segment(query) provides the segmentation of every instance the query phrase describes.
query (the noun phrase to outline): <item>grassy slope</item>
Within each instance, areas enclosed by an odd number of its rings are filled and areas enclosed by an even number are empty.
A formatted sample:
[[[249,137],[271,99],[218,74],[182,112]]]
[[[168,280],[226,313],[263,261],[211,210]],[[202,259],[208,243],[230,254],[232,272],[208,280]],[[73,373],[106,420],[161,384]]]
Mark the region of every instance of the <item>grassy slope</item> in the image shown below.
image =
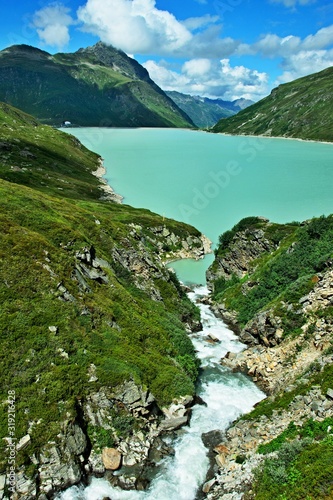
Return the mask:
[[[242,279],[234,277],[229,282],[219,278],[214,284],[214,299],[223,302],[229,307],[237,312],[240,325],[243,326],[261,310],[274,307],[278,311],[281,300],[294,304],[296,309],[300,298],[308,293],[316,284],[314,277],[317,273],[325,270],[333,255],[332,239],[333,235],[333,216],[312,219],[307,225],[301,226],[297,223],[284,225],[259,222],[247,226],[263,229],[266,238],[279,244],[278,249],[270,254],[264,254],[258,259],[252,262],[250,272]],[[228,252],[229,245],[239,229],[239,225],[236,225],[236,231],[228,232],[220,237],[220,245],[216,252],[216,260],[212,268],[216,269],[219,258],[223,258]],[[290,317],[285,316],[286,326],[285,331],[291,333],[301,325],[303,315],[295,315],[290,312]],[[240,290],[248,282],[253,284],[245,294]]]
[[[54,56],[28,46],[15,46],[0,52],[0,99],[24,110],[46,123],[60,125],[62,121],[69,120],[76,125],[87,126],[135,126],[188,127],[193,125],[184,114],[146,75],[144,69],[138,70],[140,65],[115,49],[99,46],[97,51],[82,50],[74,54],[58,54]],[[100,51],[110,52],[105,64],[100,59]],[[131,65],[136,66],[132,70]]]
[[[233,117],[219,121],[213,129],[214,132],[219,132],[235,134],[247,134],[289,137],[326,141],[333,141],[333,102],[332,98],[333,86],[333,69],[332,67],[317,73],[313,74],[279,86],[269,96],[244,110]]]
[[[263,255],[252,263],[250,271],[242,280],[235,278],[229,282],[219,278],[214,284],[214,297],[217,302],[223,302],[237,313],[242,326],[261,310],[274,309],[276,314],[282,318],[285,335],[298,335],[304,332],[299,328],[305,321],[303,315],[298,312],[300,298],[308,293],[315,286],[317,273],[325,270],[330,264],[333,254],[332,240],[333,236],[333,216],[313,219],[303,226],[294,223],[289,225],[268,224],[255,218],[244,219],[231,230],[221,235],[213,268],[216,270],[218,261],[228,254],[229,248],[236,233],[247,228],[263,229],[266,238],[276,242],[280,241],[279,248],[270,254]],[[277,452],[276,456],[267,458],[262,466],[258,467],[251,493],[245,495],[246,500],[276,498],[282,500],[312,500],[332,498],[333,447],[332,434],[328,433],[332,426],[332,419],[328,418],[323,423],[310,421],[305,422],[301,428],[292,427],[283,433],[270,443],[257,449],[261,453]],[[307,394],[313,386],[320,386],[324,398],[328,389],[333,388],[333,364],[327,364],[323,367],[313,363],[300,379],[294,382],[295,388],[287,392],[283,391],[258,403],[253,411],[241,418],[255,421],[264,415],[268,418],[272,418],[273,413],[288,409],[290,403],[298,396]],[[331,320],[333,316],[332,306],[320,310],[317,317]],[[254,284],[245,295],[242,290],[247,281]],[[282,303],[292,306],[279,310]],[[332,345],[325,354],[333,353]]]
[[[252,492],[245,495],[246,500],[256,499],[263,500],[270,498],[276,498],[280,500],[308,500],[331,499],[333,492],[332,478],[333,470],[333,458],[332,417],[315,420],[311,419],[305,420],[301,426],[296,426],[292,421],[288,428],[269,443],[258,446],[258,453],[267,454],[275,452],[275,456],[269,455],[255,471],[254,482],[251,487]],[[313,386],[320,387],[324,399],[328,389],[333,388],[333,364],[328,364],[322,369],[314,363],[297,383],[297,387],[289,392],[283,392],[259,403],[253,411],[242,418],[254,421],[264,415],[270,419],[273,412],[280,412],[288,409],[289,404],[296,398],[306,395]],[[333,348],[329,348],[332,354]]]
[[[32,441],[29,454],[58,433],[60,420],[66,413],[75,414],[76,401],[83,398],[87,392],[104,385],[113,386],[130,377],[149,387],[160,403],[166,403],[178,394],[193,392],[196,369],[195,354],[181,322],[184,318],[197,317],[197,312],[166,270],[163,277],[152,277],[151,282],[159,291],[164,301],[154,301],[143,291],[138,289],[131,273],[111,257],[112,251],[136,250],[139,260],[148,251],[149,258],[158,266],[156,238],[150,228],[165,225],[177,235],[199,235],[195,229],[174,221],[163,221],[161,217],[150,212],[99,200],[100,192],[98,180],[90,173],[96,169],[98,157],[79,144],[75,138],[38,123],[32,118],[7,105],[0,104],[0,292],[1,302],[0,335],[1,343],[0,370],[2,374],[1,401],[6,401],[8,390],[17,390],[17,439],[26,434],[30,423],[40,421],[31,431]],[[74,276],[77,252],[93,244],[97,256],[109,262],[111,268],[105,269],[108,285],[86,278],[90,291],[83,291]],[[98,382],[88,385],[88,369],[92,363],[96,366]],[[7,434],[6,415],[2,411],[0,423],[1,437]],[[75,300],[58,300],[64,288]],[[135,224],[141,236],[130,234]],[[58,326],[57,335],[51,332],[48,326]],[[23,453],[18,460],[27,460]]]

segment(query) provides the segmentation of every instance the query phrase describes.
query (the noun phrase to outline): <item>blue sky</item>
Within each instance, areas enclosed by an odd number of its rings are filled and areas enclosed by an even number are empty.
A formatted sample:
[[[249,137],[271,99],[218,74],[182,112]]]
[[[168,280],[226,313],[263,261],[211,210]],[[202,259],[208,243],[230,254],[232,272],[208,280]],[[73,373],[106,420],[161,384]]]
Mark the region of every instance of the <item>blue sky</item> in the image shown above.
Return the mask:
[[[231,100],[242,97],[257,100],[265,96],[277,85],[320,70],[333,65],[333,2],[320,0],[89,0],[67,0],[51,2],[47,0],[19,0],[15,2],[2,2],[1,11],[0,50],[14,44],[26,43],[50,52],[72,52],[95,43],[100,40],[123,50],[136,59],[147,68],[152,78],[165,90],[175,90],[189,94],[220,98]]]

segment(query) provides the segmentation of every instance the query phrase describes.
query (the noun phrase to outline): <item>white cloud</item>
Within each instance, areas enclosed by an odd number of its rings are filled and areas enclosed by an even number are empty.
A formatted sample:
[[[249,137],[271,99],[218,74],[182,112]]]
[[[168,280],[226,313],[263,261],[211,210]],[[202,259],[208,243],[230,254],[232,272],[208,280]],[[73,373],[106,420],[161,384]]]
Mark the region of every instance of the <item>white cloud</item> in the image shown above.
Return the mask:
[[[322,49],[329,46],[333,44],[333,25],[320,29],[315,35],[310,35],[307,37],[305,39],[302,46],[302,49],[311,50],[315,50]]]
[[[85,6],[78,8],[78,19],[83,22],[85,31],[95,34],[104,42],[110,44],[127,52],[144,54],[151,53],[171,53],[179,49],[192,39],[192,33],[169,12],[156,9],[155,0],[114,0],[110,3],[103,0],[88,0]]]
[[[69,26],[76,23],[69,14],[70,10],[60,3],[53,3],[48,6],[35,12],[32,22],[32,26],[36,29],[40,39],[43,43],[60,48],[64,47],[70,41]]]
[[[237,48],[240,42],[229,38],[221,38],[221,25],[217,24],[219,16],[206,15],[201,17],[189,18],[179,22],[171,12],[159,10],[156,6],[155,0],[113,0],[109,2],[102,0],[87,0],[86,4],[78,9],[77,15],[85,31],[99,36],[102,41],[121,49],[127,53],[142,54],[152,54],[160,56],[169,56],[189,58],[200,57],[229,57]]]
[[[187,93],[195,93],[215,97],[233,98],[243,96],[256,100],[267,92],[267,74],[241,66],[230,66],[230,57],[249,55],[258,57],[264,60],[268,58],[277,60],[280,64],[281,74],[278,83],[291,80],[322,69],[332,64],[333,25],[324,27],[302,39],[292,34],[283,38],[273,33],[266,34],[252,44],[247,44],[233,38],[221,36],[222,29],[218,16],[207,15],[200,17],[195,17],[180,21],[170,12],[161,10],[156,7],[156,0],[82,0],[85,2],[77,11],[78,20],[74,21],[67,8],[58,1],[34,13],[33,25],[43,43],[61,48],[69,42],[69,26],[80,22],[83,30],[98,36],[102,41],[135,55],[149,55],[187,59],[179,71],[170,70],[165,64],[148,61],[145,65],[154,80],[165,89],[174,89]],[[309,3],[313,0],[271,0],[292,8]],[[204,4],[204,0],[195,0]]]
[[[249,51],[255,53],[259,53],[266,57],[285,57],[298,51],[301,44],[301,39],[292,35],[282,38],[274,34],[268,34],[262,38],[251,47]]]
[[[312,73],[318,72],[328,67],[333,66],[333,49],[329,50],[319,50],[307,51],[303,50],[291,56],[283,62],[282,66],[284,71],[282,75],[276,80],[276,85],[294,80],[300,77],[308,75]]]
[[[282,38],[274,34],[268,34],[263,37],[257,42],[251,46],[245,44],[238,50],[249,54],[259,53],[267,57],[289,57],[303,51],[321,50],[327,48],[333,44],[333,25],[321,29],[313,35],[309,35],[303,41],[301,38],[291,35]]]
[[[202,77],[210,71],[212,64],[211,60],[207,59],[194,59],[189,61],[185,62],[182,68],[182,72],[186,75],[190,77]]]
[[[242,97],[254,100],[257,100],[267,95],[268,91],[267,83],[268,79],[268,75],[242,66],[231,66],[229,59],[224,59],[217,61],[213,61],[206,59],[194,59],[186,62],[182,67],[180,73],[168,68],[163,60],[159,64],[154,61],[147,61],[144,65],[148,71],[151,77],[159,86],[165,90],[175,90],[186,94],[199,95],[214,98],[221,98],[227,100],[233,100]]]
[[[152,79],[164,90],[173,90],[184,91],[178,89],[186,89],[188,84],[190,81],[189,77],[187,76],[172,70],[167,67],[168,66],[166,62],[162,60],[160,63],[150,60],[143,64],[149,73]]]
[[[174,55],[186,58],[217,58],[229,57],[237,52],[240,42],[229,37],[221,38],[221,25],[211,25],[206,29],[193,35],[191,41],[183,46],[180,50],[175,51]]]
[[[182,21],[182,24],[188,29],[192,31],[198,29],[198,28],[202,28],[215,23],[219,21],[219,16],[212,16],[208,14],[207,15],[199,17],[195,17],[189,18],[184,21]]]

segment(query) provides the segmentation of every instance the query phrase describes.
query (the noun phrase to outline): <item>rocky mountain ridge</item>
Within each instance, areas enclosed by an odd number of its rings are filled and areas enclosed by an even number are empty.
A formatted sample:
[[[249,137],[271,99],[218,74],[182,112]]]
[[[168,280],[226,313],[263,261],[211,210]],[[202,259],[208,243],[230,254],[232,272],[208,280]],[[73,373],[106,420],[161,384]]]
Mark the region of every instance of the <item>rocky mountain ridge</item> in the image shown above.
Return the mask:
[[[53,55],[39,49],[25,45],[18,45],[7,48],[0,52],[0,100],[19,108],[47,124],[58,126],[65,122],[78,126],[95,126],[102,127],[117,126],[134,127],[138,126],[157,127],[193,127],[191,120],[150,78],[148,72],[136,61],[117,49],[99,42],[92,47],[81,49],[74,53],[61,53]]]
[[[216,124],[220,119],[232,116],[240,111],[253,104],[253,101],[241,98],[233,101],[226,101],[222,99],[213,99],[205,97],[189,95],[174,91],[166,91],[166,93],[192,120],[195,125],[201,128],[209,128]]]

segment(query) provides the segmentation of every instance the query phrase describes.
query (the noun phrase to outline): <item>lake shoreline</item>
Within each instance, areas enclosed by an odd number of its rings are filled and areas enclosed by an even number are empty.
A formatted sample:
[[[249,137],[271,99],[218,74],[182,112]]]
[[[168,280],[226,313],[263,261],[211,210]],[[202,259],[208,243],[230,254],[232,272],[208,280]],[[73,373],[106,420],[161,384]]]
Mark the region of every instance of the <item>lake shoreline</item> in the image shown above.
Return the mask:
[[[333,141],[323,141],[311,139],[303,139],[294,137],[274,136],[263,135],[245,134],[235,134],[219,132],[216,132],[216,134],[225,136],[234,137],[249,137],[253,138],[274,139],[279,139],[286,140],[303,142],[310,143],[322,144],[333,145]],[[207,132],[210,133],[215,133],[208,130]]]
[[[332,199],[329,187],[333,172],[331,167],[332,149],[322,146],[322,142],[288,138],[288,141],[261,141],[259,136],[242,136],[219,134],[196,134],[201,130],[141,128],[132,129],[112,128],[84,128],[70,129],[70,133],[95,152],[101,160],[97,162],[95,175],[101,180],[102,199],[115,201],[138,208],[144,208],[162,216],[192,225],[205,235],[216,245],[221,234],[229,229],[243,217],[261,213],[274,222],[283,223],[293,220],[306,220],[314,216],[332,213]],[[171,252],[170,261],[178,260]],[[203,275],[199,265],[198,272]]]
[[[102,200],[108,200],[117,203],[122,204],[124,197],[116,192],[104,177],[108,171],[104,165],[104,159],[100,156],[98,167],[96,171],[92,172],[94,176],[98,178],[101,184],[101,190],[103,191]]]

